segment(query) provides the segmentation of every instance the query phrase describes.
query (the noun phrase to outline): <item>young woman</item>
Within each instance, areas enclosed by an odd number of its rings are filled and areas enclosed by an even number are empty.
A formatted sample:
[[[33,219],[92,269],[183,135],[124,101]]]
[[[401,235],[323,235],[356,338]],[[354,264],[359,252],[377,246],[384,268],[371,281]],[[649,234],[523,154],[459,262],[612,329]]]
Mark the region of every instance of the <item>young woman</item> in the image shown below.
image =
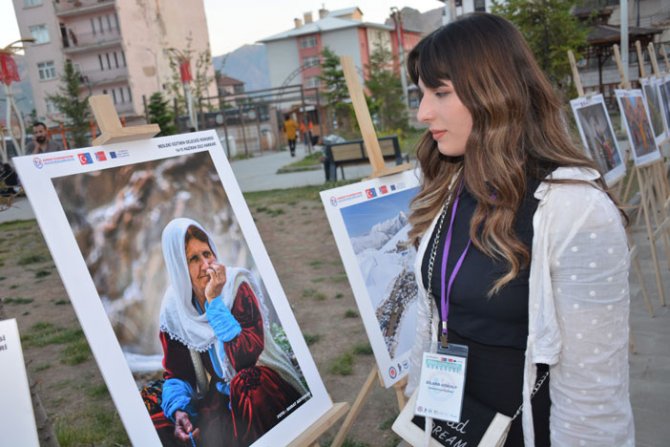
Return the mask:
[[[507,21],[491,14],[474,14],[462,18],[426,36],[409,54],[408,71],[423,94],[417,117],[429,127],[418,146],[417,156],[422,172],[422,188],[412,204],[410,240],[418,247],[416,270],[420,293],[418,333],[412,355],[408,395],[417,387],[423,351],[435,352],[441,336],[469,347],[465,393],[499,412],[511,416],[523,403],[523,414],[513,422],[506,446],[621,446],[634,444],[634,428],[628,392],[628,249],[622,214],[606,192],[604,182],[591,160],[571,141],[560,102],[520,33]],[[550,375],[531,400],[532,388],[548,369]]]

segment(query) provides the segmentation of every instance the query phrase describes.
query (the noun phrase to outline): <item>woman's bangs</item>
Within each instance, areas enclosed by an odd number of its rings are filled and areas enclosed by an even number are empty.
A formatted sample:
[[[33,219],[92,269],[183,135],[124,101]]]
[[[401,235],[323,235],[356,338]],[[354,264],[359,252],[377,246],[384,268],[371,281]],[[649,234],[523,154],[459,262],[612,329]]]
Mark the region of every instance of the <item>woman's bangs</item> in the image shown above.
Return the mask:
[[[433,35],[426,44],[419,55],[417,63],[418,73],[425,86],[435,89],[443,85],[444,80],[451,80],[451,76],[448,67],[448,47],[444,46],[440,39],[441,35],[444,30],[439,30],[442,31]]]

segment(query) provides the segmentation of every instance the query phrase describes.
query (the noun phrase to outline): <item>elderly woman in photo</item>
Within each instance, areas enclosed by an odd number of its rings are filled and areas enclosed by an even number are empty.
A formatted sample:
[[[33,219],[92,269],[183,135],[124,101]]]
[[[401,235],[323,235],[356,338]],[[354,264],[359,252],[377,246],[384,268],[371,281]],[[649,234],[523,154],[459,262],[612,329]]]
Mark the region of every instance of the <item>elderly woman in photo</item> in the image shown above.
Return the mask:
[[[307,391],[287,356],[275,342],[270,332],[261,292],[248,270],[220,265],[218,252],[211,238],[197,222],[182,217],[170,222],[163,231],[162,246],[170,283],[164,297],[160,314],[160,337],[164,353],[163,364],[165,369],[161,405],[164,415],[151,415],[164,443],[183,442],[199,439],[202,445],[222,445],[231,446],[251,444],[279,422],[293,404]]]

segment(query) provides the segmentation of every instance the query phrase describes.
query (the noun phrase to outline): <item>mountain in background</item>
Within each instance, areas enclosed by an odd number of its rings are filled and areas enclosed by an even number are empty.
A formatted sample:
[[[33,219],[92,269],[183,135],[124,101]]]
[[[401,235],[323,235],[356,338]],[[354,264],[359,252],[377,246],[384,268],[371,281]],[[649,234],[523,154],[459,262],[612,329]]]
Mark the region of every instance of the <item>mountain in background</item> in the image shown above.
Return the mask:
[[[407,226],[408,219],[404,212],[400,211],[398,215],[385,221],[380,222],[376,224],[364,235],[355,237],[351,237],[351,241],[354,251],[357,255],[367,249],[378,250],[385,245],[388,241],[396,236],[403,228]]]
[[[224,74],[230,77],[235,78],[245,83],[245,91],[252,91],[266,88],[270,88],[270,81],[266,47],[262,44],[256,44],[252,45],[245,45],[229,53],[222,55],[213,57],[214,70],[219,70]]]

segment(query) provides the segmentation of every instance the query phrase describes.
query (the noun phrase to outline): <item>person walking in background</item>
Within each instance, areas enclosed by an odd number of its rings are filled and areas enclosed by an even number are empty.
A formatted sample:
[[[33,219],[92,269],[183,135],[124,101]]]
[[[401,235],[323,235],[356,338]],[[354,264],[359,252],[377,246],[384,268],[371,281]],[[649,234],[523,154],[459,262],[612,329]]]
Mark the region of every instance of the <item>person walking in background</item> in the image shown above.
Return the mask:
[[[33,125],[33,139],[26,147],[26,154],[37,154],[62,150],[62,147],[57,143],[51,140],[46,125],[42,122],[35,122]]]
[[[296,122],[292,119],[290,115],[285,115],[284,127],[284,131],[286,138],[288,142],[289,150],[292,157],[294,157],[295,153],[297,134],[298,126]]]
[[[477,13],[465,16],[427,35],[408,55],[408,72],[423,94],[416,117],[429,127],[416,147],[422,188],[411,204],[409,239],[417,248],[415,271],[418,282],[417,333],[410,363],[408,395],[418,387],[424,352],[434,352],[441,346],[466,345],[469,349],[463,395],[511,418],[520,407],[521,415],[513,420],[505,446],[633,446],[636,440],[629,394],[628,351],[629,324],[629,253],[624,225],[625,216],[607,192],[607,186],[593,163],[570,138],[562,105],[519,31],[509,21],[491,14]]]

